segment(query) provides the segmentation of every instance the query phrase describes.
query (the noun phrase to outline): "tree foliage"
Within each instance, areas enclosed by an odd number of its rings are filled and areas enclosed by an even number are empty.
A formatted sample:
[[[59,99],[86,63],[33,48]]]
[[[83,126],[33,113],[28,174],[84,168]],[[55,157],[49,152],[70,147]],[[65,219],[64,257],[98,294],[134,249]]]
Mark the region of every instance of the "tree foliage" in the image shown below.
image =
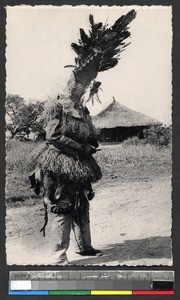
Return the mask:
[[[144,134],[146,142],[147,142],[159,148],[163,148],[162,147],[171,145],[172,141],[172,127],[170,126],[162,126],[156,125],[154,126],[153,126],[149,129],[144,130]]]
[[[44,110],[44,106],[45,102],[38,102],[40,101],[26,103],[23,98],[17,95],[8,94],[6,98],[6,112],[8,121],[7,123],[7,127],[11,132],[13,138],[19,132],[28,130],[33,132],[40,133],[44,132],[43,125],[44,127],[44,121],[41,117],[42,114]]]

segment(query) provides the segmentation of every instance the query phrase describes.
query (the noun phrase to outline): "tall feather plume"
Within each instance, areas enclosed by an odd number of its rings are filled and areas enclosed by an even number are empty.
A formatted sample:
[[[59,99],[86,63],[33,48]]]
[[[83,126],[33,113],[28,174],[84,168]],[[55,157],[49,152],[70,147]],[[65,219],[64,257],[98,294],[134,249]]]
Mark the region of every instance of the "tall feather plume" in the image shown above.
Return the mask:
[[[80,27],[80,37],[77,43],[72,43],[71,46],[76,53],[75,62],[75,66],[73,70],[70,78],[67,84],[67,92],[68,96],[75,102],[79,102],[82,96],[85,94],[86,90],[95,79],[99,72],[105,71],[114,67],[118,64],[121,52],[124,51],[129,44],[125,40],[130,36],[129,27],[130,22],[137,16],[135,10],[132,10],[125,15],[123,15],[111,26],[108,25],[106,21],[105,25],[101,22],[95,23],[93,15],[89,15],[89,20],[90,26],[88,34]],[[94,94],[96,97],[97,93]]]
[[[85,46],[89,44],[90,40],[88,36],[82,28],[80,28],[81,43],[81,44]]]
[[[77,56],[75,61],[77,65],[77,68],[84,66],[90,62],[90,58],[95,54],[98,49],[99,52],[98,61],[96,61],[97,67],[97,71],[99,72],[107,70],[117,65],[119,58],[120,53],[125,50],[125,49],[129,43],[124,42],[130,35],[128,26],[131,21],[137,16],[135,10],[132,10],[125,15],[122,15],[114,24],[112,27],[108,27],[106,23],[104,26],[102,22],[95,23],[93,15],[89,15],[90,29],[88,35],[81,27],[80,31],[80,35],[79,44],[72,43],[71,45],[72,49],[76,52]]]

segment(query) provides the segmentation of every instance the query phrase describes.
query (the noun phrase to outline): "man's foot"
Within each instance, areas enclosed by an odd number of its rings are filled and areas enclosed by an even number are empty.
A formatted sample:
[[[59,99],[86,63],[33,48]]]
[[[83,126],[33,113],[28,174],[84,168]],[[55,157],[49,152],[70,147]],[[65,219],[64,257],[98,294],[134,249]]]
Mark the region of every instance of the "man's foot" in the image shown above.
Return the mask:
[[[82,256],[101,256],[102,254],[100,250],[92,249],[91,250],[87,250],[76,252],[78,254]]]

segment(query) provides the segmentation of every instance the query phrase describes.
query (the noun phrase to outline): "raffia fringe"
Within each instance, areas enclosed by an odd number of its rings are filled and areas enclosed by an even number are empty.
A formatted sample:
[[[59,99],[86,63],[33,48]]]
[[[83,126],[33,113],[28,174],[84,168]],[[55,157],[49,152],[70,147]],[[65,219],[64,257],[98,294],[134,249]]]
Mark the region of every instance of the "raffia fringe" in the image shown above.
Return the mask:
[[[46,171],[51,171],[58,176],[63,177],[64,180],[69,180],[77,182],[83,182],[89,179],[91,182],[95,182],[100,179],[102,175],[100,169],[95,160],[92,156],[84,157],[79,159],[75,159],[74,157],[52,150],[54,149],[49,148],[45,145],[41,145],[40,147],[31,153],[30,160],[30,169],[33,170],[36,166],[40,167],[43,173],[48,172]]]

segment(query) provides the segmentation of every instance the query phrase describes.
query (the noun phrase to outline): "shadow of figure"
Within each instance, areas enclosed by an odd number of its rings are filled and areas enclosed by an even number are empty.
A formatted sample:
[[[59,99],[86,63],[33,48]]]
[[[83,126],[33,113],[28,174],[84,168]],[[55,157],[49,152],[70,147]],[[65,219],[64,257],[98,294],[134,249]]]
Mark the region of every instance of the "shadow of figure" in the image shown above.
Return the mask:
[[[124,243],[116,244],[109,244],[106,248],[102,249],[102,256],[96,257],[83,257],[77,260],[70,261],[73,264],[79,264],[83,265],[92,264],[105,264],[110,262],[115,261],[120,264],[124,262],[137,260],[154,259],[163,259],[161,258],[172,259],[171,248],[171,237],[149,237],[151,238],[124,241]]]

